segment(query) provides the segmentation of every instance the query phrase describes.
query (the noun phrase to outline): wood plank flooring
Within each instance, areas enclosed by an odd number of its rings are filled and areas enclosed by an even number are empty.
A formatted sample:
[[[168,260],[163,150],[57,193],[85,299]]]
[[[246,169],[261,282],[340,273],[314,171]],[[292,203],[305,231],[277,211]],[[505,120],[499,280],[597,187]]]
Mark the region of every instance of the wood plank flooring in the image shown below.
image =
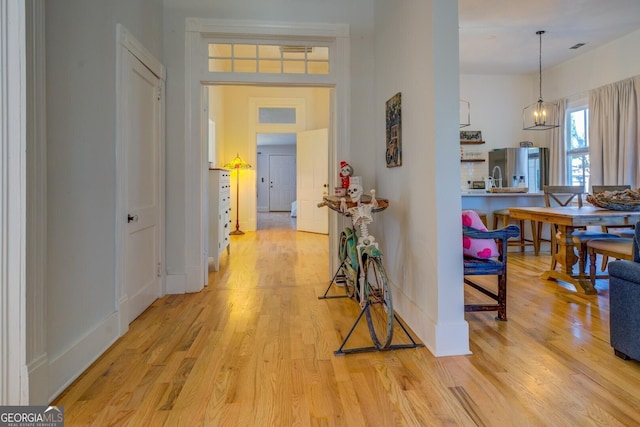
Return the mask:
[[[333,355],[358,314],[358,306],[349,299],[317,300],[328,284],[328,236],[292,231],[293,220],[285,214],[260,215],[260,231],[232,237],[231,254],[222,256],[220,271],[210,273],[211,284],[199,294],[167,296],[157,301],[130,325],[130,330],[53,402],[65,408],[66,426],[334,426],[627,426],[640,425],[640,362],[617,359],[609,344],[608,293],[606,280],[599,281],[600,294],[586,296],[570,286],[540,279],[538,274],[548,266],[549,256],[510,252],[508,296],[508,322],[494,321],[495,313],[467,313],[472,355],[436,358],[424,348],[337,356]],[[354,346],[371,344],[365,323],[360,325],[350,341]]]

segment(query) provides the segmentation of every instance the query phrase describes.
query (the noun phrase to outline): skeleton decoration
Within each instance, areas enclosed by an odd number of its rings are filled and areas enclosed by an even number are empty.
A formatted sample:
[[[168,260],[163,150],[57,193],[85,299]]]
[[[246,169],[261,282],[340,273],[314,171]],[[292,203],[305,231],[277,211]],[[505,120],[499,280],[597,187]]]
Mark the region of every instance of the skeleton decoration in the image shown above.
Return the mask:
[[[358,184],[354,184],[352,183],[349,187],[348,191],[347,192],[349,196],[350,196],[352,201],[359,205],[360,204],[360,200],[363,193],[363,189],[362,185]]]
[[[371,189],[370,191],[371,199],[370,203],[373,208],[377,208],[378,207],[378,203],[375,197],[375,189]]]
[[[344,197],[340,199],[340,210],[342,213],[346,213],[347,211],[348,206],[347,208],[346,197],[345,199]]]

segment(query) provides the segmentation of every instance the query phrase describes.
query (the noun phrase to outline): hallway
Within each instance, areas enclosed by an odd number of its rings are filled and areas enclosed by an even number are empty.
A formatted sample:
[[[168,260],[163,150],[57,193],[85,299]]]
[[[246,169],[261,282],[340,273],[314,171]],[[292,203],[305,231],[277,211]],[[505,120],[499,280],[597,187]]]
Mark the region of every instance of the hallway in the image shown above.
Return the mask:
[[[345,425],[350,426],[429,425],[500,426],[513,425],[631,425],[640,422],[640,373],[638,362],[617,359],[608,343],[608,292],[605,287],[597,296],[588,296],[538,278],[538,271],[549,263],[549,256],[510,254],[509,322],[495,322],[493,313],[470,313],[465,316],[469,323],[473,355],[436,358],[425,348],[337,356],[333,354],[359,313],[357,304],[347,299],[317,300],[328,284],[328,236],[293,231],[294,220],[285,214],[261,215],[262,230],[232,237],[230,256],[223,255],[219,272],[210,272],[210,285],[198,294],[170,295],[157,301],[130,325],[130,330],[53,403],[65,407],[66,426],[282,426]],[[353,346],[370,345],[366,323],[359,326],[352,338]]]

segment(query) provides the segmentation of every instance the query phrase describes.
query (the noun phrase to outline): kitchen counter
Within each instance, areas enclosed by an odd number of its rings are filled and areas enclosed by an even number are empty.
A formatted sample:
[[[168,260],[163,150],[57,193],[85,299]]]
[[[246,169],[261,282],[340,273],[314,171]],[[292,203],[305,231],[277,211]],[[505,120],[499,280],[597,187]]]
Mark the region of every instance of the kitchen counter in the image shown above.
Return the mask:
[[[544,198],[544,192],[532,193],[515,193],[517,192],[509,193],[495,193],[487,192],[487,190],[469,190],[467,191],[462,191],[461,194],[462,197],[501,197],[506,198],[519,197],[530,198],[528,197],[540,198]]]

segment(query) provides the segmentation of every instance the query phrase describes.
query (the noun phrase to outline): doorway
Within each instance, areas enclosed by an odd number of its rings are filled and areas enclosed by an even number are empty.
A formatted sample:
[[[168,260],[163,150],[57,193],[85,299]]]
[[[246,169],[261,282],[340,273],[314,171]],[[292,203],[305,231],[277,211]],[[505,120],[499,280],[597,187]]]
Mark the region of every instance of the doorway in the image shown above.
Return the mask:
[[[256,133],[257,159],[256,165],[257,213],[263,213],[273,211],[283,212],[287,211],[291,213],[292,209],[292,204],[295,200],[296,182],[296,133],[261,133]],[[258,229],[260,229],[260,221],[258,221]]]
[[[238,154],[253,167],[244,171],[239,190],[240,228],[245,231],[256,231],[258,227],[257,214],[261,212],[291,212],[296,206],[299,177],[297,171],[298,152],[297,133],[309,129],[331,128],[331,102],[334,89],[327,87],[284,87],[245,85],[207,85],[208,120],[214,122],[216,126],[206,126],[216,134],[206,140],[215,142],[209,147],[210,157],[214,167],[220,167]],[[329,188],[328,172],[331,168],[329,162],[329,145],[325,145],[323,158],[325,174],[323,192]],[[231,205],[235,206],[235,199],[238,193],[234,187],[236,183],[232,182]],[[313,214],[329,216],[327,210]]]
[[[185,236],[185,277],[175,281],[177,287],[172,291],[198,292],[205,286],[208,277],[206,245],[204,237],[206,228],[207,175],[204,170],[207,163],[207,147],[206,132],[203,128],[202,111],[208,109],[208,104],[204,103],[206,89],[212,85],[250,85],[256,90],[278,85],[289,90],[330,88],[330,100],[326,109],[330,112],[329,176],[337,175],[337,164],[340,159],[349,158],[350,127],[348,109],[350,96],[349,49],[350,42],[348,26],[343,24],[317,25],[305,23],[303,26],[289,23],[235,22],[231,25],[226,20],[199,19],[188,20],[185,29],[186,48],[185,63],[186,88],[185,95],[185,114],[187,119],[185,129],[185,187],[191,190],[185,193],[185,206],[192,207],[184,210]],[[245,44],[248,37],[269,45],[273,43],[274,35],[279,35],[288,47],[293,44],[305,46],[309,43],[323,47],[329,66],[317,74],[285,72],[281,73],[234,72],[234,68],[211,69],[208,51],[217,44],[233,44],[237,40]],[[247,151],[248,136],[245,128],[236,141],[223,141]],[[338,235],[338,221],[330,215],[329,220],[330,241]],[[337,267],[338,259],[335,249],[330,245],[330,264],[327,270],[329,274]],[[249,204],[256,206],[255,180],[244,194],[250,196]],[[216,162],[226,161],[221,157],[234,153],[216,149]],[[253,225],[255,230],[255,207]],[[220,126],[216,123],[216,134]]]

